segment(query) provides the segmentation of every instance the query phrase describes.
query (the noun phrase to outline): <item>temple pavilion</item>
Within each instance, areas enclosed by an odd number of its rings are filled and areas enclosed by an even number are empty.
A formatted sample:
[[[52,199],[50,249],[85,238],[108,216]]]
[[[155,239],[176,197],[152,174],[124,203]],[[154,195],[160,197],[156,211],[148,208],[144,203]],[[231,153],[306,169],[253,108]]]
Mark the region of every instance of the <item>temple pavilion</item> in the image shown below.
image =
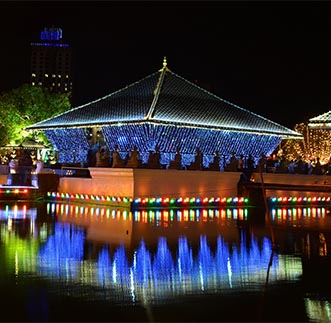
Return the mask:
[[[303,135],[303,140],[292,140],[288,142],[284,146],[285,150],[292,154],[291,158],[295,158],[300,155],[305,161],[309,160],[313,161],[317,158],[319,158],[321,163],[324,164],[329,163],[331,155],[331,111],[327,112],[322,114],[311,118],[306,122],[295,125],[295,131]]]
[[[176,74],[169,69],[165,58],[162,68],[138,81],[110,94],[88,103],[30,126],[26,130],[41,130],[45,133],[58,155],[59,163],[86,162],[89,151],[102,141],[111,153],[116,146],[122,158],[136,146],[143,162],[147,161],[149,153],[157,148],[161,155],[161,163],[168,166],[174,158],[177,149],[181,152],[183,164],[189,165],[194,159],[198,148],[203,156],[203,165],[207,167],[213,160],[216,150],[223,160],[230,158],[231,154],[248,156],[250,154],[255,158],[260,158],[261,154],[269,155],[274,151],[283,139],[303,139],[302,134],[296,132],[236,105],[221,98]]]

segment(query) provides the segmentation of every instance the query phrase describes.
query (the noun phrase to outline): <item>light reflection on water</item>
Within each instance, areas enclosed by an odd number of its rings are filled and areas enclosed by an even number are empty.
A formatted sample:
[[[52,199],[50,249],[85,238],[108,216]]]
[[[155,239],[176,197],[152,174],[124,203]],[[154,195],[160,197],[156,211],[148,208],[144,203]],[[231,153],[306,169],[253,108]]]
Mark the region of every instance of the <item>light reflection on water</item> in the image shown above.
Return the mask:
[[[244,208],[209,209],[134,211],[104,207],[57,203],[49,203],[44,205],[31,206],[24,204],[9,205],[4,203],[0,210],[1,254],[5,254],[5,262],[2,269],[8,272],[15,273],[16,277],[39,277],[61,284],[63,291],[77,298],[87,294],[94,300],[110,300],[117,304],[128,306],[138,304],[153,306],[180,303],[183,297],[200,297],[204,295],[226,295],[230,293],[251,292],[263,293],[267,285],[276,286],[285,282],[300,282],[303,272],[302,254],[310,255],[314,251],[310,245],[314,234],[300,236],[299,240],[287,247],[289,238],[295,240],[287,231],[284,237],[284,228],[296,228],[331,229],[330,220],[324,208],[290,208],[272,209],[270,213],[277,247],[273,249],[272,235],[266,226],[246,224],[250,210]],[[306,315],[314,322],[317,309],[324,310],[324,316],[331,319],[328,303],[315,305],[314,300],[305,295]],[[326,255],[329,247],[325,245],[323,250]],[[290,249],[290,254],[282,249]]]

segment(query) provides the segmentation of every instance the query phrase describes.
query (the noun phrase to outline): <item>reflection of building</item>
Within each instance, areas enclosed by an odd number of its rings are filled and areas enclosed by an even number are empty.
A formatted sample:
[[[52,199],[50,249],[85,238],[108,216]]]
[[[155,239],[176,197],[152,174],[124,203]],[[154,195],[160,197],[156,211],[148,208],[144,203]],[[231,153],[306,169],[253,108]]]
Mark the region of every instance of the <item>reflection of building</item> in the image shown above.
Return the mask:
[[[239,215],[235,210],[179,210],[139,212],[131,213],[124,209],[112,209],[94,206],[79,206],[68,204],[50,204],[49,209],[57,218],[54,233],[39,250],[38,258],[39,272],[49,278],[62,280],[62,282],[103,287],[102,297],[112,300],[121,299],[121,304],[130,304],[134,301],[143,304],[160,304],[169,301],[173,302],[182,297],[203,293],[212,294],[224,294],[243,287],[248,291],[265,286],[266,276],[272,245],[270,238],[266,236],[262,239],[252,236],[246,235],[248,231],[239,231],[236,220]],[[285,280],[296,281],[302,272],[301,259],[275,253],[269,275],[269,282],[274,283]],[[88,247],[88,254],[86,248],[88,244],[98,244],[92,248]],[[108,237],[105,236],[108,227]]]
[[[56,92],[64,93],[72,91],[72,64],[71,60],[72,58],[70,45],[62,41],[62,28],[44,28],[40,34],[40,42],[36,43],[31,43],[31,84],[44,87]]]
[[[70,223],[85,229],[86,235],[86,239],[94,243],[107,243],[113,246],[123,245],[127,247],[139,244],[141,240],[154,245],[157,241],[159,236],[164,236],[170,241],[176,241],[185,232],[187,237],[192,241],[198,241],[201,234],[208,234],[209,237],[214,238],[221,234],[226,241],[233,243],[239,241],[238,230],[236,226],[230,227],[224,224],[231,220],[247,220],[248,214],[248,208],[237,208],[193,209],[195,208],[176,209],[136,210],[132,212],[124,208],[114,209],[104,206],[88,205],[77,208],[74,204],[54,203],[51,207],[56,214],[57,221],[61,223]]]
[[[89,148],[99,140],[96,134],[101,132],[107,146],[112,151],[117,144],[122,159],[136,145],[143,161],[147,161],[149,152],[155,150],[158,145],[161,155],[161,164],[168,165],[174,159],[177,147],[182,155],[182,161],[186,166],[193,161],[198,147],[203,155],[203,163],[205,167],[213,161],[216,151],[225,158],[229,157],[231,153],[250,155],[258,159],[262,154],[271,154],[283,138],[303,138],[300,134],[293,131],[222,99],[190,82],[169,70],[164,59],[163,67],[158,71],[120,90],[62,114],[28,127],[28,130],[40,129],[44,131],[55,149],[59,152],[59,162],[86,162]]]

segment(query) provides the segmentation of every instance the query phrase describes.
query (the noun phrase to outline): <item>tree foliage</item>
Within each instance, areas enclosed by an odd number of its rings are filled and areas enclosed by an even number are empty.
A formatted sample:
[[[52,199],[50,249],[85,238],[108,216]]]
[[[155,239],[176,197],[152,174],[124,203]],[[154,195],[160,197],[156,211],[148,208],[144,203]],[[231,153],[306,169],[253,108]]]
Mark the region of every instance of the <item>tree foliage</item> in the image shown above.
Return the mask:
[[[70,99],[69,100],[70,94],[54,93],[44,88],[25,84],[20,87],[0,94],[0,146],[8,144],[19,144],[27,137],[39,140],[47,144],[47,139],[42,132],[27,132],[23,129],[28,126],[36,123],[68,110],[71,108]]]

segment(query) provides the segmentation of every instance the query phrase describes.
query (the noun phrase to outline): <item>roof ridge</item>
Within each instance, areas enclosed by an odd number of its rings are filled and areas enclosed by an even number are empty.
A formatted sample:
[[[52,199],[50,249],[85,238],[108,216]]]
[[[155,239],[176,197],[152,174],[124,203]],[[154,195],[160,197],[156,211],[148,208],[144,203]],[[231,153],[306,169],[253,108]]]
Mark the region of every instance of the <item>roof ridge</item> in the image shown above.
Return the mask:
[[[166,57],[164,57],[163,63],[163,67],[159,70],[160,74],[159,78],[153,93],[154,95],[151,105],[149,109],[144,117],[144,120],[151,119],[154,112],[156,106],[161,90],[164,80],[166,72],[170,71],[167,66],[167,64]]]

